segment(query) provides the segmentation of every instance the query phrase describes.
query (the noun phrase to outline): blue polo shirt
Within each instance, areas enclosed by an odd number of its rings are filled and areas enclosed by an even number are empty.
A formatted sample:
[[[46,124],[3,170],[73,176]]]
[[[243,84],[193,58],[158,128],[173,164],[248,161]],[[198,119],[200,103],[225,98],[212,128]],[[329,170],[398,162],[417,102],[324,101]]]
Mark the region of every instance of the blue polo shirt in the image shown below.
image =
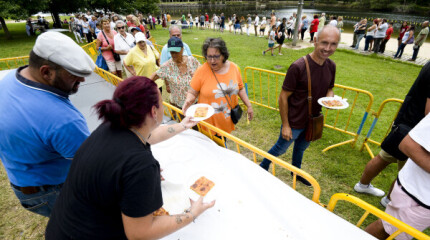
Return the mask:
[[[71,104],[67,94],[53,87],[29,80],[18,74],[25,66],[11,72],[0,81],[0,156],[11,183],[21,187],[51,185],[61,184],[65,181],[72,159],[83,141],[90,135],[84,116]]]

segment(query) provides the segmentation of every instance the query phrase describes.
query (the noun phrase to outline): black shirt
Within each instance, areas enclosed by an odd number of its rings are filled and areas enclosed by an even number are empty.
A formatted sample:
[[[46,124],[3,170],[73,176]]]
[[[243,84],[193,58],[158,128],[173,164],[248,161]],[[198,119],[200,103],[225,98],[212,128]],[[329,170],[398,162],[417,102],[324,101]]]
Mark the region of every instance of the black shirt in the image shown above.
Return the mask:
[[[109,123],[104,123],[96,129],[77,151],[67,178],[60,194],[56,202],[47,227],[46,239],[126,239],[121,213],[131,217],[142,217],[150,214],[162,206],[162,200],[159,163],[152,155],[149,144],[144,145],[134,133],[127,129],[112,129]]]
[[[394,123],[395,125],[400,124],[404,124],[412,128],[420,122],[425,116],[425,108],[427,100],[430,96],[430,62],[428,62],[422,69],[405,98],[401,108],[397,117]]]

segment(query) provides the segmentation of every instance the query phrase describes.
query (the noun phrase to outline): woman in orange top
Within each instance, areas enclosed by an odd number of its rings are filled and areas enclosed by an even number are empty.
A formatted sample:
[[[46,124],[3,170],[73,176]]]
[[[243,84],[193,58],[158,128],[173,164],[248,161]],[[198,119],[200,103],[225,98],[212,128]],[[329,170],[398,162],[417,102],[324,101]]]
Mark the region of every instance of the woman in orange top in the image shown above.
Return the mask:
[[[184,113],[193,102],[198,96],[198,103],[205,103],[211,105],[215,110],[215,114],[210,118],[205,121],[229,133],[235,129],[230,116],[231,107],[235,107],[238,103],[238,95],[247,107],[248,119],[252,121],[253,115],[253,110],[244,88],[240,71],[234,63],[227,60],[229,55],[225,42],[220,38],[207,38],[202,47],[203,54],[207,62],[197,69],[191,81],[185,102],[182,108]]]

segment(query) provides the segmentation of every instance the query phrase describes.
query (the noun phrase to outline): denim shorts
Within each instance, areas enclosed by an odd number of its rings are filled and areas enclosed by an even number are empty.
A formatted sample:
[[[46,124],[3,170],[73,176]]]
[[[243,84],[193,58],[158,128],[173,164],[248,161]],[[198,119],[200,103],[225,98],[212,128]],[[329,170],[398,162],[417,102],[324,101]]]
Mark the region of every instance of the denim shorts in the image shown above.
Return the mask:
[[[268,46],[270,48],[271,48],[276,44],[274,43],[269,43]]]

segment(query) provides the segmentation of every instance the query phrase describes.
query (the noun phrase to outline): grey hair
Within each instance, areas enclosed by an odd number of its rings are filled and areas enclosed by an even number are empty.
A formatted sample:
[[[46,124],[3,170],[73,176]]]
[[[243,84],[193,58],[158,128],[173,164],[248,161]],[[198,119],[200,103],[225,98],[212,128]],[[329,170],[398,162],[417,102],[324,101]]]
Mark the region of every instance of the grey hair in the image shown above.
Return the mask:
[[[115,22],[115,26],[118,27],[118,24],[121,24],[125,26],[125,25],[124,21],[120,20],[118,20]]]
[[[175,24],[173,26],[172,24],[169,28],[169,34],[171,34],[171,31],[174,29],[178,29],[181,33],[182,35],[182,31],[181,27]]]
[[[221,55],[224,57],[223,63],[225,63],[227,60],[229,56],[229,54],[225,41],[221,38],[209,38],[211,37],[207,38],[203,44],[202,49],[202,54],[207,60],[207,52],[208,48],[215,48],[219,50]]]
[[[336,29],[338,32],[339,40],[339,42],[341,38],[340,31],[338,28],[331,25],[325,25],[324,27],[319,30],[318,31],[315,37],[314,37],[316,42],[318,42],[318,38],[321,33],[328,30],[329,29]]]

